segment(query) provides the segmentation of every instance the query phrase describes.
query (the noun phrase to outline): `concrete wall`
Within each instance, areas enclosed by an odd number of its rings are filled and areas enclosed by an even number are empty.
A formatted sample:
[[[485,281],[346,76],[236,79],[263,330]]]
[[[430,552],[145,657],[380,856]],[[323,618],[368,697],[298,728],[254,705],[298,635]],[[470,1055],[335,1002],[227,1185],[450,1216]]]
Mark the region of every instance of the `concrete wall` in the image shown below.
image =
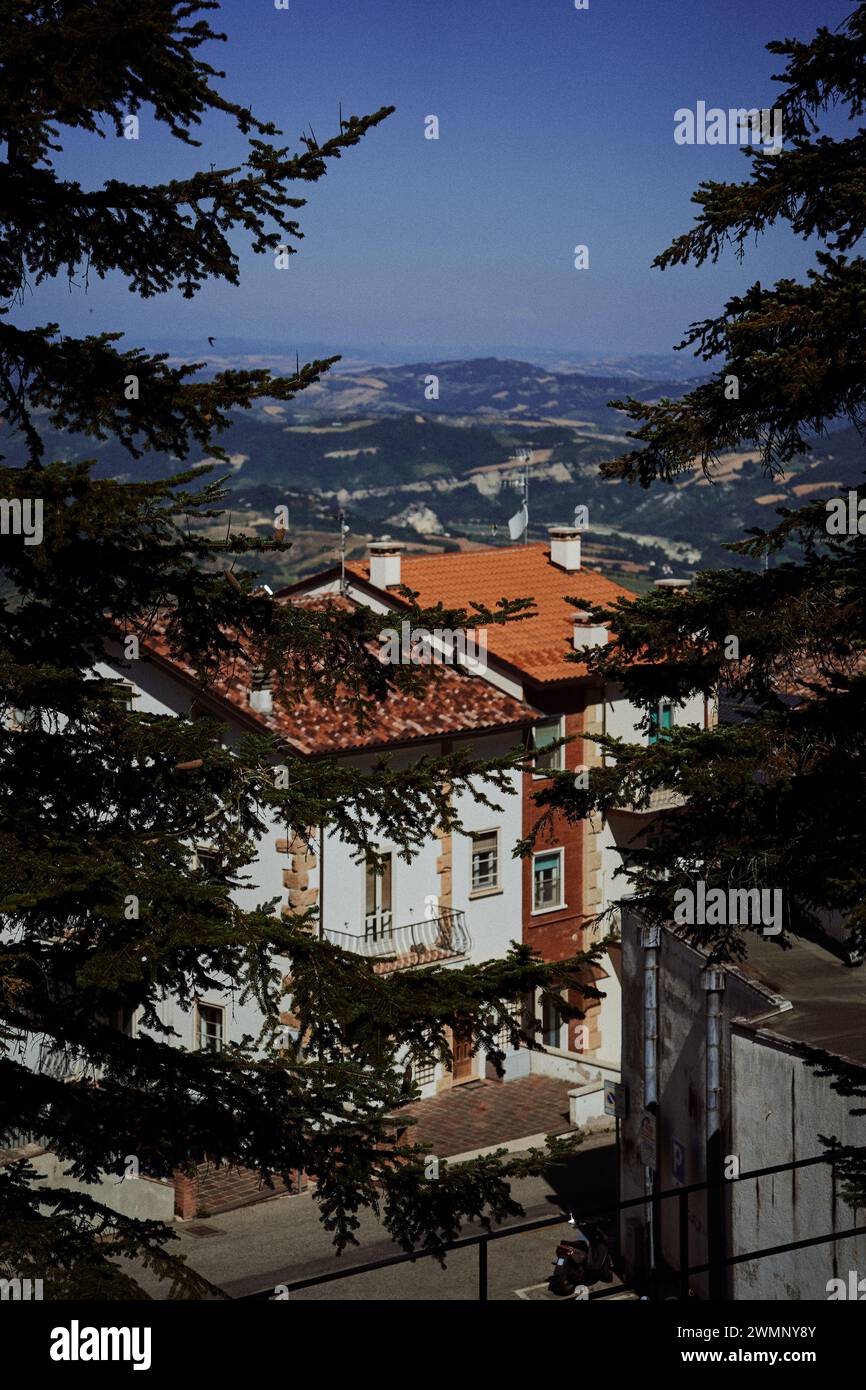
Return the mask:
[[[659,1010],[657,1150],[657,1191],[699,1182],[706,1178],[706,992],[704,984],[705,957],[665,930],[660,935],[658,988]],[[629,1093],[629,1112],[621,1127],[621,1199],[645,1195],[645,1171],[639,1155],[639,1127],[646,1099],[644,1085],[644,972],[647,954],[641,943],[640,922],[633,910],[623,904],[623,1043],[622,1074]],[[730,1022],[737,1016],[765,1011],[771,996],[736,973],[728,973],[723,999],[726,1040],[722,1065],[722,1131],[729,1134],[732,1091],[730,1063]],[[636,1208],[624,1213],[621,1229],[623,1251],[630,1274],[645,1272],[648,1265],[645,1208]],[[707,1225],[705,1200],[700,1193],[689,1198],[690,1264],[699,1264],[707,1259]],[[678,1216],[673,1198],[662,1206],[661,1255],[673,1269],[679,1267]],[[684,1166],[680,1180],[674,1176],[674,1141],[684,1149]],[[708,1296],[707,1279],[700,1275],[692,1281],[696,1294]]]
[[[732,1099],[732,1147],[742,1172],[823,1153],[819,1134],[836,1136],[844,1144],[866,1145],[866,1116],[851,1116],[858,1103],[835,1094],[823,1078],[816,1077],[790,1042],[772,1036],[772,1023],[767,1031],[734,1026],[732,1037],[733,1094]],[[843,1202],[828,1165],[816,1166],[732,1185],[734,1255],[866,1224],[866,1213]],[[858,1280],[866,1278],[866,1237],[861,1236],[734,1266],[732,1295],[737,1299],[780,1300],[827,1300],[827,1281],[840,1276],[847,1284],[849,1271],[857,1271]]]
[[[732,1174],[823,1153],[819,1135],[834,1135],[844,1143],[866,1145],[866,1116],[852,1117],[850,1110],[856,1103],[837,1095],[805,1065],[796,1045],[772,1033],[772,1015],[788,1011],[789,1004],[734,968],[726,968],[723,998],[722,1155],[738,1163]],[[664,930],[659,951],[659,1074],[657,1190],[703,1181],[706,1175],[706,1024],[705,957]],[[865,1216],[843,1203],[828,1166],[730,1183],[726,1189],[728,1255],[741,1254],[862,1224]],[[773,1301],[827,1299],[827,1281],[854,1271],[866,1278],[866,1237],[793,1252],[733,1267],[728,1277],[729,1297]],[[625,903],[623,915],[623,1079],[629,1089],[629,1113],[621,1129],[621,1198],[644,1196],[645,1173],[639,1153],[638,1132],[645,1099],[643,978],[646,956],[636,915]],[[647,1269],[646,1208],[623,1212],[621,1231],[624,1256],[631,1278]],[[689,1198],[690,1264],[708,1259],[706,1207],[702,1193]],[[670,1268],[678,1269],[678,1221],[673,1199],[662,1205],[661,1255]],[[673,1163],[674,1139],[685,1149],[684,1168],[675,1176]],[[692,1289],[703,1298],[710,1293],[706,1276],[692,1278]],[[749,1017],[762,1020],[762,1028],[747,1023]]]
[[[140,1177],[119,1179],[117,1175],[102,1173],[99,1182],[94,1184],[83,1182],[65,1175],[68,1160],[61,1160],[53,1153],[47,1152],[29,1159],[33,1166],[45,1179],[45,1186],[84,1193],[108,1208],[130,1218],[154,1220],[170,1223],[174,1220],[175,1185]]]
[[[381,836],[376,842],[380,851],[392,851],[392,918],[396,928],[424,920],[429,905],[434,916],[437,904],[463,912],[470,941],[468,954],[442,964],[449,969],[503,957],[512,942],[521,940],[520,892],[521,864],[511,856],[521,832],[520,773],[513,773],[509,780],[510,792],[487,793],[500,809],[494,811],[477,800],[470,785],[455,792],[455,809],[465,830],[452,834],[449,845],[440,838],[426,840],[408,863],[399,857],[396,846]],[[322,926],[326,933],[364,934],[365,870],[353,847],[331,833],[326,837],[322,859]],[[477,831],[498,829],[500,891],[473,897],[471,886],[471,834]],[[514,731],[481,736],[473,740],[473,755],[490,759],[507,753],[516,742]],[[526,1053],[515,1053],[508,1046],[504,1078],[510,1080],[529,1071],[529,1061]],[[421,1087],[422,1096],[433,1096],[448,1078],[437,1063],[433,1080]],[[419,754],[414,750],[398,750],[391,759],[395,767],[408,766]],[[485,1077],[487,1060],[481,1053],[473,1060],[473,1077]],[[350,762],[361,767],[370,765],[370,755],[356,755]]]
[[[595,838],[596,881],[593,896],[601,908],[616,906],[608,920],[607,931],[615,930],[621,923],[620,901],[630,894],[628,874],[620,871],[628,866],[630,851],[640,846],[654,818],[652,811],[638,814],[614,813],[598,828]],[[599,705],[597,727],[608,736],[647,747],[649,735],[639,728],[643,712],[625,698],[621,686],[609,685],[604,693],[604,701]],[[605,1059],[616,1060],[621,1056],[623,1004],[617,976],[619,962],[606,957],[603,964],[609,978],[602,985],[608,997],[603,1006],[603,1040],[601,1052]],[[682,708],[674,707],[674,722],[678,725],[695,724],[703,728],[705,717],[703,697],[693,695]],[[593,891],[593,884],[587,884],[588,893]]]

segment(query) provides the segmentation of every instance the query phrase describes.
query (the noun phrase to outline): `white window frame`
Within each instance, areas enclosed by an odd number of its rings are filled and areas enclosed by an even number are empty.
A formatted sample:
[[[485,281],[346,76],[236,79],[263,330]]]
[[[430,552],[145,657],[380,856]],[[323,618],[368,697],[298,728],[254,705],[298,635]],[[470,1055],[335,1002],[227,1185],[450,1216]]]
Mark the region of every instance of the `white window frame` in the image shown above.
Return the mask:
[[[556,751],[558,762],[556,767],[548,769],[536,770],[534,761],[532,776],[534,781],[548,779],[557,772],[564,770],[565,764],[564,756],[565,752],[564,746],[560,746]],[[565,715],[552,715],[533,726],[532,734],[533,746],[533,753],[537,756],[535,749],[535,730],[545,725],[549,726],[555,722],[558,724],[558,731],[553,741],[565,738]]]
[[[368,857],[363,860],[362,899],[363,910],[361,920],[364,925],[364,936],[366,940],[378,941],[392,938],[396,920],[395,907],[395,871],[397,855],[392,847],[379,847],[378,852],[381,857],[389,860],[389,867],[386,875],[375,875],[373,911],[369,911],[368,888],[368,876],[370,869],[370,861]],[[387,878],[389,905],[384,907],[383,890]]]
[[[487,829],[469,832],[470,842],[470,873],[469,877],[470,885],[469,898],[473,899],[502,893],[501,835],[499,827],[492,827]],[[496,874],[494,883],[490,885],[475,887],[474,877],[475,844],[478,839],[489,836],[495,837],[495,866]]]
[[[557,1013],[558,1020],[556,1028],[556,1042],[548,1042],[544,1029],[546,1000],[543,997],[540,1002],[540,1020],[542,1027],[541,1037],[542,1045],[549,1050],[563,1051],[562,1042],[563,1027],[565,1023],[561,1013]],[[551,1008],[556,1007],[551,1004]]]
[[[197,871],[206,869],[208,858],[215,859],[218,854],[218,848],[213,842],[195,841],[193,845],[191,856],[191,867]]]
[[[532,916],[540,916],[565,909],[567,905],[565,898],[564,863],[564,847],[557,847],[534,853],[532,859]],[[558,903],[540,907],[536,906],[536,860],[557,855],[559,859],[559,876],[560,898]]]
[[[200,1052],[220,1052],[224,1049],[226,1041],[226,1010],[223,1005],[207,1003],[206,1001],[198,1001],[196,1005],[195,1032],[195,1051]],[[220,1014],[220,1023],[219,1046],[215,1048],[202,1048],[202,1040],[204,1019],[202,1013],[203,1009],[212,1010]]]

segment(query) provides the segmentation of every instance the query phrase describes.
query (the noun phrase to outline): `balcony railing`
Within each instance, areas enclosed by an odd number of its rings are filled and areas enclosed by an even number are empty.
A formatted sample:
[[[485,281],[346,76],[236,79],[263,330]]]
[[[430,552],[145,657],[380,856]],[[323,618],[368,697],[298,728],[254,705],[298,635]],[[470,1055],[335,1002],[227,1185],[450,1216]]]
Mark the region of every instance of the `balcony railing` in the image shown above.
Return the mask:
[[[374,966],[389,970],[404,969],[423,964],[429,964],[467,954],[471,944],[463,911],[440,908],[437,916],[423,918],[405,925],[393,926],[390,913],[372,914],[366,918],[364,934],[325,929],[324,938],[343,949],[373,962]]]
[[[391,911],[386,909],[381,909],[365,915],[365,939],[381,940],[393,932],[393,920]]]
[[[615,810],[631,814],[650,815],[660,811],[678,809],[686,804],[686,798],[680,791],[665,787],[652,789],[647,805],[639,805],[632,803],[619,806]]]

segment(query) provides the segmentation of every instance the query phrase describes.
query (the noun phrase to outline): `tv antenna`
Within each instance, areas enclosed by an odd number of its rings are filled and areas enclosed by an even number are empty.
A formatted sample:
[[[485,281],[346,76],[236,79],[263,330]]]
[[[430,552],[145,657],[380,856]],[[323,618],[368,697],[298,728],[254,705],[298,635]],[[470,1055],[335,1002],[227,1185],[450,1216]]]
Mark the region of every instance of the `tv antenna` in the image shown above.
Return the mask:
[[[531,455],[529,450],[521,447],[517,452],[517,458],[523,465],[521,477],[515,481],[515,485],[522,493],[522,500],[520,510],[508,521],[509,535],[512,541],[517,541],[528,536],[529,514],[528,506],[529,498],[529,462]]]
[[[340,595],[345,596],[347,592],[346,567],[346,538],[350,529],[346,523],[345,516],[345,512],[342,508],[339,513],[340,543]]]

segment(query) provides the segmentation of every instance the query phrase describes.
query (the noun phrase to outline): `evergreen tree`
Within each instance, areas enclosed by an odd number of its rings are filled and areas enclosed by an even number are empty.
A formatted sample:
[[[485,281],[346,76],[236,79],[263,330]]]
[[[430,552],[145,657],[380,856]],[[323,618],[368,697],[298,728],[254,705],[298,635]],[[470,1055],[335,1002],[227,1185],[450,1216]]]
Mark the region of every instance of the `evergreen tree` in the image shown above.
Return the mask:
[[[333,606],[322,612],[273,603],[238,560],[286,541],[255,543],[228,528],[224,542],[209,539],[225,491],[194,466],[160,482],[98,481],[91,459],[46,459],[40,427],[120,440],[134,458],[151,449],[188,463],[196,447],[223,458],[218,441],[236,410],[264,397],[288,401],[335,361],[316,361],[281,379],[266,371],[222,371],[207,379],[196,366],[171,366],[166,355],[121,347],[119,332],[70,339],[55,326],[15,327],[9,311],[48,278],[63,274],[77,291],[91,274],[122,273],[135,295],[194,294],[211,278],[238,283],[237,233],[268,256],[300,239],[298,185],[312,183],[390,113],[340,119],[337,133],[320,145],[311,131],[291,153],[276,128],[220,95],[200,47],[218,38],[204,16],[215,5],[161,0],[55,0],[27,5],[0,0],[3,53],[0,117],[3,242],[0,248],[0,414],[28,442],[27,466],[1,469],[3,609],[0,613],[0,1130],[39,1135],[79,1179],[126,1172],[130,1155],[151,1175],[169,1177],[201,1155],[287,1177],[299,1167],[314,1177],[323,1218],[340,1247],[352,1239],[359,1209],[372,1208],[405,1247],[436,1246],[472,1218],[488,1221],[518,1210],[507,1180],[535,1160],[480,1161],[428,1180],[400,1110],[417,1093],[404,1085],[405,1052],[450,1060],[450,1029],[469,1026],[475,1047],[496,1053],[502,1024],[521,1036],[509,1009],[530,990],[583,989],[596,952],[547,968],[522,944],[487,965],[382,975],[311,933],[312,913],[283,919],[273,901],[244,912],[233,896],[273,815],[287,828],[333,825],[362,854],[372,825],[408,857],[436,828],[456,826],[451,790],[472,785],[483,800],[505,789],[520,754],[487,764],[466,753],[427,757],[406,771],[381,761],[368,773],[327,758],[312,767],[294,759],[288,788],[273,773],[288,753],[266,737],[249,739],[237,755],[223,748],[219,720],[145,715],[129,710],[123,683],[95,671],[105,648],[122,640],[134,679],[135,642],[159,625],[208,688],[230,664],[274,671],[278,699],[333,698],[338,682],[354,691],[358,719],[419,673],[381,665],[369,647],[382,618]],[[207,1286],[169,1252],[170,1233],[156,1223],[127,1220],[93,1197],[41,1184],[29,1166],[0,1169],[0,1268],[10,1276],[44,1278],[47,1297],[136,1297],[135,1262],[171,1281],[171,1296],[199,1296]],[[68,130],[111,139],[146,102],[160,125],[192,150],[203,119],[223,115],[248,140],[244,162],[152,186],[112,181],[89,190],[58,172],[57,155]],[[157,1007],[168,996],[186,1004],[228,980],[262,1010],[262,1035],[214,1054],[189,1053],[168,1040]],[[506,621],[526,605],[504,603],[496,612],[412,613],[424,627]],[[280,1036],[287,977],[304,1047]],[[196,867],[189,848],[204,839],[214,848],[207,868]],[[13,523],[34,515],[42,508],[41,543]],[[133,1038],[116,1025],[135,1010],[148,1031]]]
[[[632,890],[647,921],[675,923],[715,959],[736,960],[748,953],[748,930],[726,921],[689,924],[678,909],[698,879],[711,888],[781,889],[788,931],[815,923],[826,909],[843,914],[850,924],[854,956],[866,942],[866,518],[849,535],[833,522],[840,509],[822,500],[780,511],[778,523],[728,546],[734,555],[773,562],[762,570],[741,565],[698,574],[691,586],[592,611],[617,634],[593,665],[648,713],[664,697],[677,704],[699,691],[712,701],[724,694],[729,713],[717,728],[677,726],[645,747],[608,737],[599,740],[610,756],[583,791],[564,781],[540,795],[545,818],[557,805],[574,818],[634,803],[647,807],[653,792],[664,787],[682,794],[683,808],[660,814],[646,843],[635,849]],[[717,259],[727,245],[741,256],[749,238],[780,222],[819,245],[805,283],[786,278],[770,287],[758,283],[728,301],[720,317],[693,325],[684,341],[715,370],[680,400],[612,402],[635,422],[636,449],[602,467],[603,474],[648,487],[700,467],[710,479],[722,450],[756,448],[768,475],[809,450],[809,435],[845,418],[862,430],[866,409],[866,260],[856,252],[866,226],[866,131],[860,123],[866,101],[866,4],[860,4],[836,33],[821,27],[809,44],[788,40],[768,45],[785,63],[775,109],[781,108],[786,145],[779,154],[748,148],[749,175],[742,183],[703,182],[692,200],[701,208],[694,226],[656,259],[658,268]],[[814,1059],[841,1094],[865,1099],[862,1073],[817,1053]],[[853,126],[842,137],[822,133],[821,115],[832,108],[846,112]],[[846,1168],[854,1197],[866,1195],[866,1162],[855,1154]]]

